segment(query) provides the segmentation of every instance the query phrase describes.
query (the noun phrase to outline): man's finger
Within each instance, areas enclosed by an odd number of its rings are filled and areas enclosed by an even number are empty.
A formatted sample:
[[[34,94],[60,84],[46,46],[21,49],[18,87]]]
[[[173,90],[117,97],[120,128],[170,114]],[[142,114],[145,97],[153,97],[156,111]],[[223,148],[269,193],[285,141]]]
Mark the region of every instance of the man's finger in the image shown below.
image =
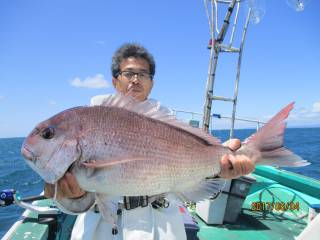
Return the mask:
[[[243,175],[249,174],[246,172],[248,172],[247,165],[247,160],[245,156],[241,156],[240,158],[241,172],[240,174]]]
[[[69,198],[71,195],[72,197],[72,192],[70,191],[69,186],[64,176],[60,181],[59,179],[58,188],[58,196],[62,198],[64,197]]]
[[[75,178],[71,173],[67,172],[65,175],[66,180],[68,184],[70,190],[73,194],[77,194],[79,192],[80,188],[77,183],[76,179]]]
[[[244,161],[244,163],[246,167],[245,172],[244,174],[248,174],[254,171],[255,167],[255,165],[253,161],[249,158],[247,156],[243,155]]]
[[[235,169],[235,173],[237,176],[241,176],[246,175],[250,173],[254,170],[254,164],[247,156],[243,155],[231,156],[231,153],[230,155],[230,161],[232,162],[233,166]]]
[[[231,162],[230,163],[228,154],[224,154],[221,159],[221,168],[224,170],[228,170],[233,168]]]
[[[65,175],[65,177],[69,187],[70,192],[71,190],[72,196],[69,196],[74,198],[82,196],[85,192],[85,191],[81,189],[74,175],[68,172]]]
[[[221,171],[219,175],[221,176],[219,177],[225,178],[227,179],[232,177],[234,169],[233,168],[232,164],[229,159],[229,154],[224,154],[226,155],[223,155],[220,162],[221,164]]]
[[[234,151],[241,147],[241,141],[238,139],[229,139],[229,140],[223,143],[223,145],[227,147],[232,151]]]
[[[236,158],[236,157],[231,154],[227,155],[229,156],[229,159],[232,165],[233,169],[232,177],[236,178],[237,177],[241,174],[242,170],[241,162],[237,159]]]
[[[241,141],[238,139],[230,139],[228,146],[232,151],[234,151],[241,147]]]
[[[54,196],[54,192],[55,186],[53,184],[45,183],[44,194],[45,197],[48,198],[52,198]]]

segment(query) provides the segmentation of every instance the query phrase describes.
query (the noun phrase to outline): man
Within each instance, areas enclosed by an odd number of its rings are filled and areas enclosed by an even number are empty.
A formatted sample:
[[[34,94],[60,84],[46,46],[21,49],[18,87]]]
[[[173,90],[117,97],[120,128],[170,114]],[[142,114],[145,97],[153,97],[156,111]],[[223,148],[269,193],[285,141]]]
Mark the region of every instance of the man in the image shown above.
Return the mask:
[[[112,73],[112,82],[117,92],[131,96],[140,101],[144,101],[148,98],[153,86],[153,77],[155,73],[155,62],[151,54],[143,47],[137,44],[125,44],[117,50],[113,57],[111,69]],[[181,214],[177,211],[177,207],[173,204],[165,211],[154,210],[150,204],[146,207],[139,206],[134,209],[126,210],[122,213],[122,224],[123,228],[119,238],[134,239],[151,239],[155,238],[160,239],[185,239],[184,225],[179,218]],[[221,170],[220,177],[229,179],[238,177],[252,172],[254,168],[253,162],[248,158],[244,156],[240,156],[224,155],[221,160]],[[80,226],[80,230],[74,230],[72,236],[73,239],[97,238],[99,234],[103,235],[103,233],[99,233],[108,227],[101,219],[92,213],[88,212],[78,217],[75,227]],[[63,178],[59,180],[57,190],[57,198],[62,199],[66,198],[73,199],[80,199],[86,194],[79,186],[75,178],[71,173],[67,172]],[[89,227],[82,223],[88,220],[91,216],[93,216],[89,222],[96,221],[96,224],[92,228],[90,234],[85,236],[86,232],[82,228]],[[235,150],[240,147],[240,141],[237,139],[225,143],[230,149]],[[54,189],[52,185],[46,184],[45,191],[45,196],[50,197],[54,196]],[[132,225],[131,223],[136,221],[136,219],[143,219],[150,228],[138,225]],[[94,105],[99,105],[103,100],[103,96],[96,96],[90,101]],[[167,231],[159,230],[163,221],[166,225]],[[154,222],[150,219],[150,215],[157,219]]]

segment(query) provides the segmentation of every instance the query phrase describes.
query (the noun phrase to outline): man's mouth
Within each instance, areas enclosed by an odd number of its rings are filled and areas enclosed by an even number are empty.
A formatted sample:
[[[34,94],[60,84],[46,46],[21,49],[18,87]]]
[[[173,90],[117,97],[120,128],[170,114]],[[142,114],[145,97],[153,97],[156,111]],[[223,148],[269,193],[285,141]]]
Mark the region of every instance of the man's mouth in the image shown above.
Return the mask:
[[[142,88],[141,86],[137,85],[132,85],[128,87],[128,92],[141,92]]]
[[[131,88],[127,91],[130,92],[139,92],[142,90],[138,88]]]

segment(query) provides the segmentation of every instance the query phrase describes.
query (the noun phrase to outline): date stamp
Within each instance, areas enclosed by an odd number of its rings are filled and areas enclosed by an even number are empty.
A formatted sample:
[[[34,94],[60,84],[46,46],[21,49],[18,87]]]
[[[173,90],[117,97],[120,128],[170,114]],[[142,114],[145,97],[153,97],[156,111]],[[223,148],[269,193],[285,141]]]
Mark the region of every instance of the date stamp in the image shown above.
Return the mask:
[[[260,201],[258,202],[252,202],[251,205],[251,210],[254,211],[274,211],[272,210],[281,211],[299,211],[300,207],[300,206],[299,202],[268,202]]]

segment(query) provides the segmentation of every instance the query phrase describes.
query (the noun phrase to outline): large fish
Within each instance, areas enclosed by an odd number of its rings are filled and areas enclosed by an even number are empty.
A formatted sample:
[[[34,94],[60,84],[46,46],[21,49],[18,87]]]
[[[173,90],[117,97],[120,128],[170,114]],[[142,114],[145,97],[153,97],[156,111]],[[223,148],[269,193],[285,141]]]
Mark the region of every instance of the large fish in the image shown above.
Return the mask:
[[[243,154],[248,156],[257,164],[263,164],[283,166],[306,166],[307,162],[283,147],[283,137],[285,126],[285,120],[293,107],[293,102],[284,108],[256,133],[243,142],[241,148],[234,152],[222,145],[218,139],[204,132],[200,129],[194,128],[175,119],[166,108],[162,107],[155,101],[136,102],[133,98],[120,95],[115,95],[107,98],[101,106],[79,107],[66,110],[37,125],[24,142],[22,148],[22,154],[27,159],[27,163],[48,183],[56,183],[69,168],[76,177],[79,184],[84,190],[114,196],[129,196],[152,195],[172,192],[179,193],[207,191],[209,182],[206,178],[219,174],[220,170],[220,160],[223,154]]]

